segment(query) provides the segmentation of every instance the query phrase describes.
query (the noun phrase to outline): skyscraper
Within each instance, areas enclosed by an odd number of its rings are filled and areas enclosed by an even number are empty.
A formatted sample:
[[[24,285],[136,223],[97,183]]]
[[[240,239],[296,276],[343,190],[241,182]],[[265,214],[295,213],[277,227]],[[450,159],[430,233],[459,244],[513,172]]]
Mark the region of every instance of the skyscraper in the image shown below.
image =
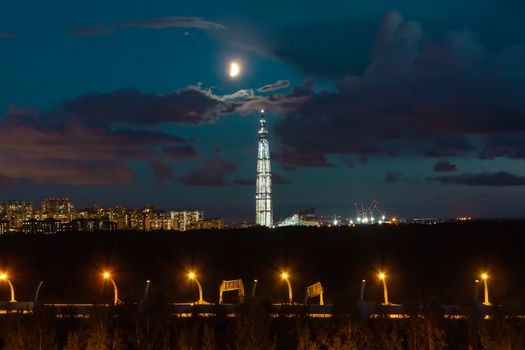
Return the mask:
[[[267,134],[266,123],[264,115],[264,110],[261,111],[258,147],[257,166],[256,189],[256,224],[269,227],[273,226],[272,194],[271,186],[272,188],[271,171],[269,145]]]

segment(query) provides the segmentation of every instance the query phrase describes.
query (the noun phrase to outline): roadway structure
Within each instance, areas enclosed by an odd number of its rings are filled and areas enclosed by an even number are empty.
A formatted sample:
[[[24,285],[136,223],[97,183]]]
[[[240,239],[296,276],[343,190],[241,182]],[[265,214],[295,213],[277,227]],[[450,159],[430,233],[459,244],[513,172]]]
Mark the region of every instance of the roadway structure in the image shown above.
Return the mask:
[[[87,318],[102,312],[110,312],[116,314],[124,310],[128,311],[143,312],[148,303],[147,299],[150,281],[146,280],[144,298],[141,302],[125,303],[118,298],[118,286],[110,271],[104,271],[102,275],[103,280],[109,281],[114,289],[113,303],[102,304],[58,303],[47,303],[39,301],[39,292],[43,282],[39,282],[33,301],[16,301],[14,287],[6,273],[0,274],[0,281],[6,282],[10,289],[10,301],[0,302],[0,315],[17,314],[31,314],[38,310],[44,310],[58,318]],[[195,316],[208,317],[226,316],[231,317],[237,316],[240,311],[240,306],[245,300],[245,294],[244,285],[242,279],[232,280],[223,280],[219,288],[219,303],[211,303],[204,300],[202,286],[195,272],[188,272],[188,278],[196,283],[198,288],[198,298],[195,302],[177,303],[167,303],[166,307],[169,314],[175,317],[191,317]],[[288,288],[288,301],[284,303],[276,303],[271,305],[268,311],[271,316],[278,317],[319,317],[324,318],[349,316],[336,312],[333,304],[324,304],[324,289],[320,281],[306,288],[306,297],[304,303],[294,302],[291,278],[288,272],[283,271],[280,276]],[[362,286],[359,300],[357,302],[357,308],[362,318],[390,318],[394,319],[411,318],[424,318],[430,311],[421,306],[411,308],[390,302],[388,292],[387,277],[385,273],[379,272],[378,277],[383,287],[383,301],[374,303],[364,301],[364,296],[366,281],[362,279]],[[476,301],[474,307],[470,306],[446,305],[442,306],[440,311],[445,319],[462,319],[473,317],[484,319],[489,319],[500,309],[490,303],[488,286],[489,274],[484,273],[480,276],[484,283],[484,299],[482,303]],[[236,292],[238,297],[238,304],[225,304],[223,298],[224,292]],[[515,318],[525,318],[525,315],[516,314],[504,316]],[[254,298],[257,280],[254,280],[251,296]],[[319,297],[319,304],[309,303],[310,299]],[[477,286],[480,280],[476,280]]]

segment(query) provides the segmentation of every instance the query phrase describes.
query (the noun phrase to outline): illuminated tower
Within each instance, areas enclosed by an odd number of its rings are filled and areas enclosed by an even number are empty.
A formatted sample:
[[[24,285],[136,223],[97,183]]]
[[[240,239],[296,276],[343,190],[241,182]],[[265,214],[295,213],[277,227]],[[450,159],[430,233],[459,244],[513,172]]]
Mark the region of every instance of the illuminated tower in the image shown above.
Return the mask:
[[[261,111],[258,147],[257,167],[256,188],[256,224],[269,227],[273,226],[273,222],[272,199],[271,200],[272,190],[270,157],[269,144],[267,134],[266,123],[264,115],[264,110]]]

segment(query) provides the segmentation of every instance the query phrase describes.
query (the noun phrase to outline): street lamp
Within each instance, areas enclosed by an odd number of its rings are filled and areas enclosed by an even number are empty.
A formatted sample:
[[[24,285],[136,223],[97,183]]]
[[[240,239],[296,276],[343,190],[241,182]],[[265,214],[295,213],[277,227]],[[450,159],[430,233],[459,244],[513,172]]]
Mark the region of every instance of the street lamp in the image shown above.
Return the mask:
[[[256,279],[254,279],[253,282],[252,294],[252,298],[256,297],[255,296],[255,292],[258,280]]]
[[[291,284],[289,278],[289,274],[286,272],[282,272],[281,274],[281,278],[287,282],[288,290],[288,294],[289,304],[292,304],[293,302],[293,297]]]
[[[146,302],[148,297],[150,282],[150,280],[146,280],[144,295],[144,302]]]
[[[364,300],[364,292],[365,288],[366,280],[363,279],[361,285],[360,301],[363,302]]]
[[[6,281],[8,284],[10,288],[10,293],[11,295],[10,302],[16,302],[15,297],[15,293],[13,285],[9,279],[8,280],[8,276],[6,273],[2,273],[1,275],[0,273],[0,280]]]
[[[489,306],[491,304],[489,300],[488,281],[488,277],[489,277],[487,273],[482,273],[481,278],[483,280],[484,284],[484,300],[483,305]]]
[[[202,287],[200,283],[196,277],[196,275],[194,272],[190,272],[189,271],[188,276],[190,280],[194,280],[197,284],[199,292],[199,298],[197,302],[195,303],[200,304],[205,304],[204,300],[203,299],[203,294]]]
[[[118,289],[116,284],[109,271],[105,271],[103,274],[103,278],[106,280],[109,280],[112,284],[114,291],[114,305],[117,305],[122,303],[122,302],[118,297]]]
[[[389,305],[388,297],[388,293],[386,281],[386,275],[382,272],[378,274],[379,279],[381,280],[383,284],[384,296],[384,305]]]

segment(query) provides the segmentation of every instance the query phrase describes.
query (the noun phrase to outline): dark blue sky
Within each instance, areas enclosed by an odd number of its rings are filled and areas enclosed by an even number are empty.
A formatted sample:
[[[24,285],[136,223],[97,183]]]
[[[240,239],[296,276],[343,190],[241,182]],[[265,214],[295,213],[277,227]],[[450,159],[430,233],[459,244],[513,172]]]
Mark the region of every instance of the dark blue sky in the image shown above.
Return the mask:
[[[274,205],[277,218],[297,209],[315,207],[323,215],[354,215],[354,204],[378,200],[383,211],[402,216],[523,216],[525,205],[525,28],[525,4],[521,1],[333,1],[326,3],[295,1],[190,1],[13,1],[0,3],[0,200],[23,199],[38,203],[45,196],[69,196],[79,207],[93,204],[139,206],[147,202],[162,208],[203,208],[208,216],[253,220],[257,110],[264,107],[268,112],[274,171]],[[241,77],[231,80],[225,72],[231,59],[243,63]]]

